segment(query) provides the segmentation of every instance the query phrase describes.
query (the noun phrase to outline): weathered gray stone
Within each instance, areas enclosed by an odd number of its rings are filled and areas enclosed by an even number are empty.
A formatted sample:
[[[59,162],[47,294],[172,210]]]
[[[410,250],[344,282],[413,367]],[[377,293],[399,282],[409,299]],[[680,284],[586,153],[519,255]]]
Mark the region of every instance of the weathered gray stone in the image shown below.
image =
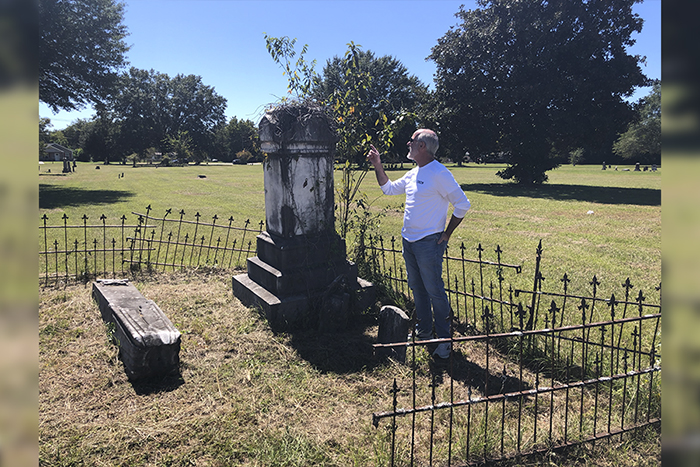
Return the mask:
[[[260,259],[270,265],[281,270],[286,270],[303,267],[312,267],[319,264],[330,263],[341,263],[346,261],[346,248],[345,241],[334,232],[313,236],[297,236],[290,238],[285,238],[267,232],[263,232],[257,236],[257,254]]]
[[[404,311],[394,306],[382,306],[379,317],[378,343],[383,344],[390,344],[394,343],[407,342],[408,331],[410,326],[410,320]],[[405,362],[406,352],[406,345],[386,348],[377,348],[376,353],[377,357],[382,358],[386,358],[391,357],[401,362]]]
[[[259,124],[261,147],[268,154],[264,169],[266,224],[267,231],[280,237],[311,236],[326,232],[334,232],[334,175],[335,137],[330,129],[328,117],[322,112],[308,108],[291,106],[278,108],[266,114]]]
[[[258,307],[262,310],[272,329],[276,331],[285,331],[298,327],[308,316],[308,311],[311,305],[308,295],[298,294],[279,297],[251,279],[247,274],[241,274],[233,277],[232,282],[234,295],[247,307]]]
[[[92,294],[98,304],[103,320],[114,325],[114,336],[119,346],[119,356],[124,364],[127,375],[130,379],[139,379],[147,377],[164,375],[178,370],[181,334],[154,301],[146,299],[128,280],[109,280],[99,279],[93,283]]]
[[[362,306],[372,298],[373,286],[357,282],[357,265],[347,260],[345,242],[334,230],[334,161],[336,137],[327,115],[317,108],[292,105],[278,107],[264,116],[259,125],[261,147],[267,154],[264,168],[266,231],[257,236],[257,256],[247,260],[247,273],[233,277],[233,293],[246,306],[260,306],[274,329],[285,331],[314,323],[321,332],[339,331],[346,327],[350,314],[359,302]],[[336,281],[344,283],[343,290],[333,290]],[[354,296],[356,291],[361,291],[359,298]]]
[[[281,238],[263,231],[258,237],[258,256],[247,259],[248,274],[251,279],[274,294],[280,296],[303,293],[313,294],[326,288],[339,276],[356,277],[356,266],[345,258],[345,244],[341,239],[326,235],[314,237],[303,236],[292,238]]]

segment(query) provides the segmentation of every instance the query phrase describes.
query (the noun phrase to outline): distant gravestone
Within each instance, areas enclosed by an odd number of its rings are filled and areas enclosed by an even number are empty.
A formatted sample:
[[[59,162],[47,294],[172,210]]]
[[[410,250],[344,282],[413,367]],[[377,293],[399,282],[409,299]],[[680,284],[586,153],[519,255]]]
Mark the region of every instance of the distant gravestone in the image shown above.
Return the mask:
[[[379,317],[378,343],[383,344],[387,344],[407,342],[408,331],[410,326],[410,320],[403,310],[394,306],[382,306]],[[401,362],[405,362],[406,352],[406,345],[385,348],[383,347],[377,348],[376,353],[377,357],[382,358],[386,358],[391,357]]]

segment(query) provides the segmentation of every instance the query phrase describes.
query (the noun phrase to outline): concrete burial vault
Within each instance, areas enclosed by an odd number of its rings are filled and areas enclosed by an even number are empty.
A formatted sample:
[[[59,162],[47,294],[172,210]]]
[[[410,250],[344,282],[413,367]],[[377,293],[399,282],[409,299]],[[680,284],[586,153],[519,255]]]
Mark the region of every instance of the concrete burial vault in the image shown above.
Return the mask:
[[[269,112],[260,120],[259,129],[262,150],[268,154],[264,167],[266,230],[257,237],[257,256],[247,259],[247,273],[233,277],[233,293],[244,305],[261,307],[272,327],[277,330],[290,330],[300,328],[315,328],[322,332],[343,329],[353,311],[360,311],[370,306],[374,299],[374,287],[368,282],[358,278],[355,264],[347,260],[345,242],[334,230],[334,181],[333,174],[336,137],[324,112],[318,108],[296,105],[284,105]]]

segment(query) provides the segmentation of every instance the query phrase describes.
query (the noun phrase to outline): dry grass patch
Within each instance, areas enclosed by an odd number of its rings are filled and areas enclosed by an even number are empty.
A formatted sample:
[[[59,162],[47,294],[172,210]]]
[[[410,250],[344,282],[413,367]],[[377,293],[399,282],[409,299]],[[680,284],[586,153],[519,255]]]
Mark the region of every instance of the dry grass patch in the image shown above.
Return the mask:
[[[373,465],[373,445],[377,434],[371,427],[371,412],[378,406],[386,406],[388,380],[382,374],[386,368],[373,369],[370,337],[359,332],[353,337],[274,335],[256,312],[243,307],[231,296],[231,273],[163,274],[133,282],[146,297],[155,300],[182,333],[180,374],[158,382],[131,383],[126,377],[115,346],[110,343],[98,309],[92,299],[90,285],[70,285],[60,289],[45,289],[40,292],[40,428],[41,462],[45,465],[250,465]],[[357,365],[367,368],[364,372],[350,371]],[[353,355],[338,355],[342,350],[353,351]]]
[[[371,424],[373,412],[391,409],[391,386],[394,378],[404,382],[411,376],[409,367],[393,363],[379,365],[371,352],[376,330],[369,321],[340,334],[275,334],[255,310],[246,309],[231,294],[231,272],[200,271],[148,276],[131,280],[144,296],[155,301],[182,333],[180,373],[159,381],[132,383],[126,377],[116,348],[110,341],[88,283],[40,290],[39,331],[40,344],[39,407],[40,465],[149,466],[186,465],[227,466],[388,465],[390,456],[390,425],[383,421],[376,430]],[[484,368],[483,351],[477,345],[462,348],[464,373],[470,368]],[[431,379],[431,369],[426,354],[419,358],[418,379],[423,389]],[[466,397],[467,386],[472,386],[475,396],[483,390],[478,381],[456,380],[457,397]],[[644,457],[656,444],[646,443],[643,451],[625,445],[627,459]],[[601,461],[587,465],[610,465],[619,443],[602,450]],[[443,372],[438,397],[445,401],[451,376]],[[560,465],[577,465],[581,455],[569,460],[558,458]],[[492,353],[491,368],[502,368],[504,363]],[[429,402],[429,394],[420,392],[421,403]]]

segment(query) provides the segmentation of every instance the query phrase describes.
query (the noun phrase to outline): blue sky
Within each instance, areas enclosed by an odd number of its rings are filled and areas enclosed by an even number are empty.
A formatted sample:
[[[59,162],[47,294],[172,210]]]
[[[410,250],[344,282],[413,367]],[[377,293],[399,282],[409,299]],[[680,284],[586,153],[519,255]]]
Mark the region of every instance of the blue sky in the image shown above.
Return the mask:
[[[126,10],[124,22],[130,32],[125,41],[132,47],[126,56],[131,66],[165,73],[172,77],[178,74],[193,74],[201,76],[204,83],[228,100],[226,116],[252,120],[257,124],[265,106],[286,93],[287,80],[266,50],[264,35],[297,38],[297,52],[308,43],[307,61],[317,60],[316,71],[320,73],[327,60],[344,54],[350,41],[372,51],[376,56],[391,55],[400,60],[409,71],[431,87],[436,65],[426,59],[439,38],[458,22],[454,15],[463,3],[466,9],[477,8],[476,1],[431,0],[190,0],[124,0]],[[649,78],[661,78],[661,0],[646,0],[633,8],[645,21],[642,32],[633,36],[637,42],[629,53],[648,57],[643,70]],[[92,109],[54,114],[48,107],[39,103],[39,116],[50,118],[54,129],[61,129],[79,118],[89,119],[93,113]],[[642,89],[634,95],[635,100],[647,94],[649,89]]]

